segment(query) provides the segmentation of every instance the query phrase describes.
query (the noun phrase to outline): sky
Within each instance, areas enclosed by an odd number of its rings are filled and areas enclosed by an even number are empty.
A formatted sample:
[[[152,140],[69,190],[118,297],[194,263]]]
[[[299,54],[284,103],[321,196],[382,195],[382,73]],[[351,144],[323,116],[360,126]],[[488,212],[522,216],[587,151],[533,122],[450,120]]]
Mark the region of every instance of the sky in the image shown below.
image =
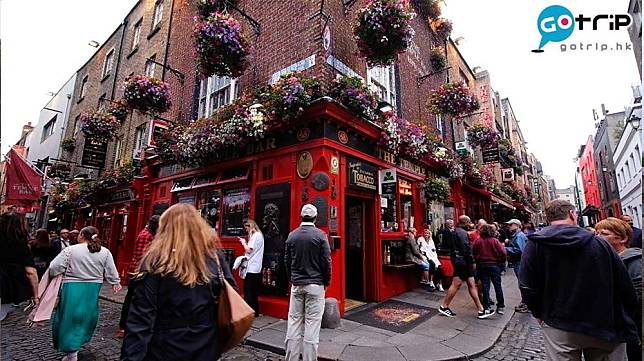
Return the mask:
[[[625,13],[628,1],[624,0],[562,0],[558,2],[537,0],[526,1],[508,0],[445,0],[443,14],[454,22],[453,38],[464,37],[459,47],[471,67],[480,66],[491,74],[492,86],[503,97],[509,98],[518,119],[529,150],[541,161],[545,172],[554,178],[559,189],[574,184],[575,158],[578,149],[594,131],[593,109],[599,110],[603,102],[609,111],[621,111],[631,100],[631,85],[640,81],[632,50],[598,52],[594,50],[562,53],[558,45],[576,43],[630,43],[627,31],[609,31],[604,27],[598,30],[574,31],[571,37],[561,43],[549,43],[544,46],[545,53],[536,54],[529,51],[538,47],[540,39],[536,24],[538,15],[545,7],[555,4],[563,4],[574,14],[591,15]],[[0,37],[2,49],[0,82],[2,89],[0,101],[2,154],[18,140],[22,126],[29,121],[37,122],[40,109],[51,99],[47,92],[56,92],[97,49],[86,45],[92,40],[102,42],[110,35],[134,4],[136,0],[0,0]]]
[[[593,108],[600,114],[601,104],[605,104],[608,112],[620,112],[631,102],[632,94],[631,85],[641,82],[632,50],[598,52],[594,50],[561,52],[560,44],[585,43],[607,43],[609,47],[618,42],[631,43],[626,30],[611,31],[605,26],[597,30],[574,30],[569,38],[560,43],[550,43],[543,46],[544,53],[536,54],[530,51],[539,47],[540,37],[537,26],[537,19],[542,10],[551,5],[563,5],[575,15],[594,16],[600,14],[620,14],[627,13],[628,0],[575,0],[545,1],[487,0],[483,1],[465,0],[445,0],[443,15],[453,21],[454,27],[452,38],[464,37],[458,47],[471,67],[479,66],[490,73],[492,86],[501,96],[509,99],[527,143],[527,148],[542,162],[544,173],[553,177],[558,188],[564,188],[574,184],[575,165],[573,161],[579,148],[595,130]]]

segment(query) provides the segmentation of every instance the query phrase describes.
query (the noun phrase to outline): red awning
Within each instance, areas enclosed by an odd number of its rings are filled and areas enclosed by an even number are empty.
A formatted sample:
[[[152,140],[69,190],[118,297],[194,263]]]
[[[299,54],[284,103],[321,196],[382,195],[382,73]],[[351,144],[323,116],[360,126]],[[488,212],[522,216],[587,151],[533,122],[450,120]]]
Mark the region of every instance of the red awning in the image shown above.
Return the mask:
[[[42,179],[43,175],[32,167],[27,161],[18,154],[15,150],[11,149],[7,156],[7,161],[5,165],[6,183],[6,189],[5,204],[11,204],[13,203],[25,205],[39,200],[42,194]]]
[[[481,195],[487,198],[490,198],[492,194],[488,191],[487,190],[474,187],[466,183],[463,183],[464,188],[471,192],[480,194]]]
[[[512,204],[500,198],[494,194],[491,194],[491,198],[492,202],[500,204],[510,209],[514,210],[515,208]]]

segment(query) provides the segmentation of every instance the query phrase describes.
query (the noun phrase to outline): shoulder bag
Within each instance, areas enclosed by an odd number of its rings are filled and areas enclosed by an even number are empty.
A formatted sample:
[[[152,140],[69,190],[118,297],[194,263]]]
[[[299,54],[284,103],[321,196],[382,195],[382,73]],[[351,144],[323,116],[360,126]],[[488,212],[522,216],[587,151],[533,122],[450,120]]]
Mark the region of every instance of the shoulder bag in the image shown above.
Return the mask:
[[[58,303],[60,290],[64,278],[70,265],[71,251],[67,248],[63,250],[65,257],[65,271],[53,278],[49,278],[49,267],[45,272],[39,284],[38,291],[39,302],[33,309],[28,318],[28,322],[30,326],[41,323],[50,319],[52,314]]]
[[[225,279],[223,270],[218,255],[214,255],[217,264],[219,275],[219,279],[221,286],[217,304],[218,310],[217,318],[218,336],[218,340],[220,347],[222,353],[227,351],[238,345],[251,327],[254,317],[254,311]]]

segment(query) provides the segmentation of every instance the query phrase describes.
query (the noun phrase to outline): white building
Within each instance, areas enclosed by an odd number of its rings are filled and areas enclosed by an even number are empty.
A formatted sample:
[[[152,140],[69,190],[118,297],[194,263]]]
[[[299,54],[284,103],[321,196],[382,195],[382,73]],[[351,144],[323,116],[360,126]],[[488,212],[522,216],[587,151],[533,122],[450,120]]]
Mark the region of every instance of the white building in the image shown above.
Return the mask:
[[[576,206],[577,204],[576,190],[575,186],[570,186],[570,187],[562,189],[555,189],[556,199],[559,199],[567,201]]]
[[[39,160],[58,158],[61,153],[60,149],[62,138],[65,132],[64,130],[67,124],[71,98],[73,93],[76,77],[76,72],[41,110],[38,122],[27,138],[25,145],[27,152],[26,158],[36,166]]]
[[[634,102],[626,110],[624,122],[625,126],[615,150],[613,158],[617,180],[623,214],[631,215],[633,219],[634,225],[641,228],[642,224],[642,142],[642,130],[640,125],[642,116],[641,101],[641,95],[639,86],[633,86]]]

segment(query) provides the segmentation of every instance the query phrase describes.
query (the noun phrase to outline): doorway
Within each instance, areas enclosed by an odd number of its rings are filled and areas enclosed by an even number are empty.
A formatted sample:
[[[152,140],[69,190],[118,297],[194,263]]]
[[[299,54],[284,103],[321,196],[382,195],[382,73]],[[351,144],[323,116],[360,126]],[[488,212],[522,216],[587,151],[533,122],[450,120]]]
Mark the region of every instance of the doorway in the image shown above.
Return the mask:
[[[366,282],[365,265],[366,248],[367,244],[366,240],[367,214],[365,204],[365,200],[355,197],[347,197],[345,205],[345,233],[346,237],[345,248],[345,289],[346,299],[354,301],[365,301],[367,298],[365,287]],[[347,303],[357,304],[350,301]]]

